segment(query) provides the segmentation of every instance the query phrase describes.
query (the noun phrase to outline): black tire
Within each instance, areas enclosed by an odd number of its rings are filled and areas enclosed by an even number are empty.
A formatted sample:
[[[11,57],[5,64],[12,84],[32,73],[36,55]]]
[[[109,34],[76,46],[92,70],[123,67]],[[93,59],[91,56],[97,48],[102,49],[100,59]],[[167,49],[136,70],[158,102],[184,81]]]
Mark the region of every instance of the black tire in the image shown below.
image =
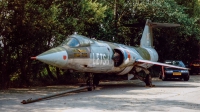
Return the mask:
[[[188,74],[185,78],[184,76],[184,81],[188,81],[190,77]]]
[[[89,87],[88,90],[89,91],[93,91],[93,87]]]

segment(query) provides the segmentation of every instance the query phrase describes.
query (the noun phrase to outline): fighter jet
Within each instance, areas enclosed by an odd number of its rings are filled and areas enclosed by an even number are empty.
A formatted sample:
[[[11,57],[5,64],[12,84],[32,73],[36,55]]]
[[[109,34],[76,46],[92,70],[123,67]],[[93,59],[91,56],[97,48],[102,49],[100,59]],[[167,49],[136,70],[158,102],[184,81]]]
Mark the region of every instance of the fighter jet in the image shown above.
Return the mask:
[[[140,47],[134,47],[121,44],[98,40],[92,39],[79,34],[75,34],[68,36],[64,42],[60,45],[45,52],[35,57],[30,58],[35,59],[45,63],[51,65],[58,67],[58,68],[72,70],[78,72],[83,72],[88,74],[87,85],[90,86],[89,91],[93,90],[95,86],[99,84],[99,80],[94,77],[94,74],[108,74],[125,75],[129,74],[129,80],[134,75],[146,83],[146,86],[153,86],[151,80],[151,72],[147,69],[154,65],[164,66],[176,68],[181,69],[188,69],[186,68],[180,67],[167,64],[158,62],[158,54],[153,46],[153,36],[152,29],[158,27],[175,27],[180,26],[179,24],[165,23],[161,23],[151,22],[151,20],[147,20],[144,29],[140,43]],[[146,77],[139,77],[138,72],[143,71],[146,73]]]

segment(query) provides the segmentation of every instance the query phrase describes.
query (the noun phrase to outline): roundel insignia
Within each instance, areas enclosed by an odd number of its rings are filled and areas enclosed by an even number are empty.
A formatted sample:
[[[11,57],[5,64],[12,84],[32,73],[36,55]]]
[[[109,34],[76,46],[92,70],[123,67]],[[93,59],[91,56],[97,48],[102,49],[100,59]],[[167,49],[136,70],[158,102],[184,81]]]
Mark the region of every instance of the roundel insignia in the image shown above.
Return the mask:
[[[66,60],[67,58],[67,56],[65,55],[63,55],[63,59]]]
[[[128,54],[128,56],[129,61],[131,57],[129,51],[126,50],[127,56]]]

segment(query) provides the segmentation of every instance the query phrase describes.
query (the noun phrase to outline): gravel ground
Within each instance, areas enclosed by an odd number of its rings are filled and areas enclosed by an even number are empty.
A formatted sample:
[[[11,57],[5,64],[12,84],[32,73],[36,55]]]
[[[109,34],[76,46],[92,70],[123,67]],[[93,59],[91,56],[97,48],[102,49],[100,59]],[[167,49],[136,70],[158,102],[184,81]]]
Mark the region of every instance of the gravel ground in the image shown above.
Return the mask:
[[[30,98],[37,98],[51,94],[59,93],[71,89],[78,88],[78,85],[58,86],[37,87],[31,88],[12,88],[8,90],[4,91],[0,91],[0,112],[109,112],[113,111],[118,112],[161,112],[159,111],[168,112],[200,112],[200,75],[192,75],[189,81],[172,80],[166,81],[162,81],[157,78],[153,78],[153,83],[157,86],[152,88],[146,87],[144,83],[138,80],[125,81],[121,81],[101,82],[99,87],[94,91],[87,92],[87,90],[82,90],[78,92],[71,93],[65,94],[61,96],[28,104],[23,104],[19,103],[23,100],[26,100]]]

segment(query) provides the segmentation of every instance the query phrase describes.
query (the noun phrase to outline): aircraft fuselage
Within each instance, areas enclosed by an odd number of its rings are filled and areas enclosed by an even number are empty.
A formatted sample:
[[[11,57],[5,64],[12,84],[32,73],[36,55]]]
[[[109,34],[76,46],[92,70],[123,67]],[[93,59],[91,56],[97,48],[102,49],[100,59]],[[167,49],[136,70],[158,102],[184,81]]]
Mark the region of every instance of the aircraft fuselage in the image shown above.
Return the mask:
[[[38,56],[37,55],[37,59],[51,65],[53,65],[63,69],[68,69],[80,72],[102,73],[115,73],[119,75],[123,75],[129,73],[135,65],[136,66],[141,66],[145,68],[149,68],[154,64],[140,63],[135,63],[136,58],[137,59],[143,59],[147,60],[154,61],[156,62],[158,59],[158,55],[154,48],[148,47],[133,47],[120,44],[103,41],[94,40],[83,36],[75,34],[68,37],[66,41],[65,41],[59,46],[43,53]],[[45,60],[45,58],[48,59],[47,54],[51,54],[51,59]],[[118,53],[118,58],[120,59],[115,59],[115,53]],[[52,53],[54,54],[56,55],[52,55]]]
[[[133,70],[137,72],[144,70],[147,75],[149,71],[147,69],[153,65],[153,64],[161,66],[165,66],[177,68],[182,69],[188,69],[186,68],[180,67],[167,64],[158,62],[158,55],[156,51],[153,46],[153,39],[152,28],[161,27],[175,27],[180,26],[179,24],[161,23],[152,22],[149,20],[147,20],[143,32],[142,37],[140,41],[140,47],[134,47],[120,44],[92,39],[86,37],[78,34],[74,34],[70,36],[59,46],[55,48],[49,50],[35,57],[31,58],[36,59],[48,64],[64,69],[68,69],[73,70],[78,72],[97,73],[112,73],[120,75],[128,74],[129,72]]]

